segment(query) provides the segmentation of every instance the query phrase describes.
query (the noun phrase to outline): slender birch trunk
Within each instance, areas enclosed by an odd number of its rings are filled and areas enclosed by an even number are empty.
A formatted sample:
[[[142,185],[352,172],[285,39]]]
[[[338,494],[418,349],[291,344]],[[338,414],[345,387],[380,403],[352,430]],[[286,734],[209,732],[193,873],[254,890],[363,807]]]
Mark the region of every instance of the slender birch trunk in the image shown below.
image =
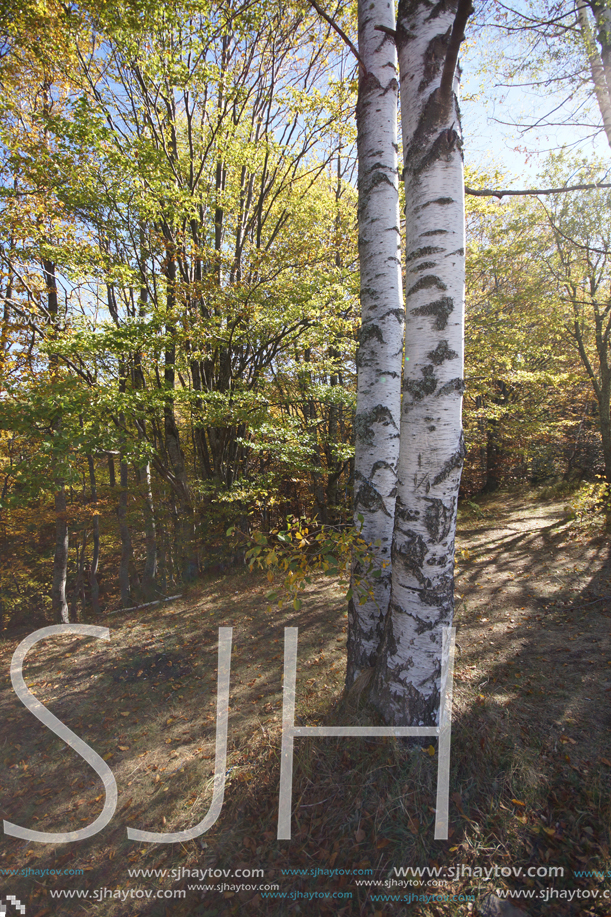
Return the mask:
[[[54,620],[61,624],[70,623],[70,615],[66,595],[66,587],[69,544],[69,533],[67,517],[67,507],[65,487],[63,481],[56,481],[55,505],[56,534],[51,595]]]
[[[54,475],[55,493],[55,525],[56,533],[51,594],[53,619],[60,624],[70,623],[70,614],[66,596],[66,590],[69,544],[69,534],[65,482],[60,472]],[[47,259],[42,259],[43,274],[47,292],[47,309],[51,325],[50,332],[51,337],[56,334],[59,315],[57,281],[55,263]],[[58,380],[58,357],[52,353],[49,358],[49,374],[52,385]],[[55,435],[59,437],[61,431],[62,419],[60,414],[54,419],[52,424]]]
[[[99,563],[100,545],[99,513],[98,508],[97,485],[94,460],[92,455],[88,455],[88,465],[91,494],[91,498],[93,507],[93,547],[91,563],[89,569],[89,583],[91,591],[91,600],[93,615],[98,618],[101,613],[99,598],[99,586],[97,578]]]
[[[354,581],[361,571],[353,570],[353,596],[349,605],[347,687],[351,686],[362,671],[374,665],[380,644],[390,591],[390,551],[392,539],[397,464],[399,449],[400,387],[403,350],[404,310],[401,286],[400,229],[397,156],[397,111],[398,95],[396,47],[391,35],[395,26],[394,3],[383,0],[359,0],[359,51],[362,67],[357,108],[358,154],[360,294],[362,320],[357,359],[357,407],[355,421],[354,515],[357,527],[362,518],[362,537],[372,546],[377,561],[388,565],[382,577],[372,586],[374,596],[360,605]]]
[[[78,603],[80,598],[81,602],[82,614],[84,614],[85,610],[84,577],[86,551],[88,539],[87,529],[83,529],[83,539],[81,544],[78,535],[75,546],[76,562],[76,576],[69,609],[70,619],[75,622],[79,620],[78,615]]]
[[[471,6],[463,0],[399,0],[397,39],[400,73],[406,203],[406,359],[404,372],[400,449],[392,558],[392,589],[383,642],[370,696],[387,721],[397,725],[429,725],[438,722],[443,627],[452,624],[454,547],[458,492],[465,449],[462,430],[464,291],[464,186],[458,99],[457,54]]]
[[[144,504],[145,535],[146,549],[146,558],[142,581],[143,597],[147,600],[152,599],[156,591],[157,562],[157,540],[154,503],[151,482],[150,464],[148,462],[144,469],[137,469],[136,471]]]
[[[579,0],[576,4],[578,19],[588,59],[592,81],[607,140],[611,146],[611,49],[610,45],[611,31],[611,13],[602,2],[593,4],[596,16],[600,54],[593,35],[586,6]]]

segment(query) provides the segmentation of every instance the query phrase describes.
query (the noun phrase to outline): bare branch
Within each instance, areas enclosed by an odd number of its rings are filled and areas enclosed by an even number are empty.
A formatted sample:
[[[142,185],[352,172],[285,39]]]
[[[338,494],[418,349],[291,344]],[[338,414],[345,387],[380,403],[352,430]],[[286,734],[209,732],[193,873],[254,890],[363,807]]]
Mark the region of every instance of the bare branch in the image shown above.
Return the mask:
[[[465,193],[472,196],[487,197],[495,197],[499,199],[505,196],[552,195],[584,190],[593,190],[611,188],[611,183],[601,183],[590,183],[580,184],[559,188],[517,190],[475,189],[465,186]]]
[[[350,40],[346,34],[331,16],[324,11],[317,2],[317,0],[309,0],[310,4],[318,13],[334,30],[340,37],[352,52],[359,64],[363,74],[366,75],[367,71],[362,59],[353,43]]]

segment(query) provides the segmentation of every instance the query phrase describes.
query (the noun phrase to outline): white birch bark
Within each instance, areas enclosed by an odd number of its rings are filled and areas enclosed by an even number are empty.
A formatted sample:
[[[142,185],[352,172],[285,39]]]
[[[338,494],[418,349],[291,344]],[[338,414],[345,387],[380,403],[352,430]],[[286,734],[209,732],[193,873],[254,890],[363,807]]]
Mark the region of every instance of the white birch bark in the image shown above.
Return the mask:
[[[609,46],[609,37],[611,33],[610,12],[603,3],[596,4],[597,10],[597,23],[599,34],[599,44],[601,48],[601,55],[598,51],[592,31],[586,7],[578,0],[576,5],[580,27],[589,63],[591,76],[598,105],[601,114],[603,125],[609,143],[611,146],[611,54]]]
[[[397,145],[398,93],[396,47],[392,36],[395,26],[394,0],[359,0],[359,54],[362,66],[357,108],[358,152],[360,295],[362,320],[357,358],[357,406],[355,422],[355,474],[354,497],[355,524],[359,525],[359,516],[363,517],[362,535],[368,544],[381,543],[372,549],[377,561],[388,565],[380,579],[372,583],[374,598],[359,604],[354,582],[360,570],[353,571],[353,598],[349,605],[347,687],[351,686],[363,669],[373,667],[381,641],[390,592],[390,563],[399,439],[400,396],[404,327],[404,310],[401,283],[401,262]]]
[[[54,619],[62,625],[70,622],[69,608],[66,597],[66,589],[69,543],[69,531],[67,517],[67,507],[64,481],[56,480],[55,484],[57,489],[55,495],[56,536],[51,594]]]
[[[400,74],[406,204],[406,361],[404,371],[400,450],[392,559],[392,590],[383,641],[370,696],[387,721],[395,725],[436,725],[439,703],[443,627],[451,624],[453,615],[454,547],[458,491],[465,449],[462,431],[464,292],[464,186],[456,66],[444,69],[458,7],[469,16],[468,4],[454,0],[399,0],[397,35]]]

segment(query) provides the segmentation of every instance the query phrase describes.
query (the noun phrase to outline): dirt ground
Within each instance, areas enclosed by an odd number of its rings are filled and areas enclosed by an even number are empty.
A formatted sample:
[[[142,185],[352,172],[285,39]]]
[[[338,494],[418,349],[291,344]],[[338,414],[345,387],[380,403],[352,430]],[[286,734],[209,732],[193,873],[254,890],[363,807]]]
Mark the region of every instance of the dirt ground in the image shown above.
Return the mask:
[[[27,917],[86,914],[103,917],[306,913],[376,915],[477,914],[484,895],[495,889],[574,890],[574,896],[513,902],[528,914],[611,916],[610,882],[610,823],[611,561],[608,537],[576,535],[564,500],[539,501],[526,491],[500,494],[461,508],[457,546],[457,628],[449,841],[433,842],[432,829],[436,761],[420,749],[405,751],[393,740],[345,743],[304,741],[296,755],[292,841],[275,840],[282,710],[283,627],[299,627],[297,721],[311,725],[332,720],[343,684],[347,617],[342,589],[329,580],[319,579],[307,590],[301,611],[267,612],[267,582],[243,570],[200,583],[173,603],[103,617],[98,623],[110,629],[110,641],[81,637],[53,637],[38,645],[23,665],[25,681],[37,698],[100,754],[113,770],[119,789],[118,809],[109,825],[93,838],[69,844],[39,844],[4,835],[0,847],[0,900],[13,894],[26,906]],[[90,767],[28,712],[11,689],[9,664],[22,632],[0,643],[1,814],[9,822],[41,831],[72,831],[91,822],[103,809],[103,787]],[[144,844],[128,840],[126,826],[165,833],[191,827],[204,817],[210,805],[214,767],[218,627],[233,627],[228,755],[224,807],[216,826],[196,840],[178,844]],[[461,863],[463,876],[443,879],[445,892],[474,898],[466,903],[374,900],[372,889],[357,885],[348,873],[370,868],[375,878],[387,878],[397,865],[444,868]],[[188,870],[262,868],[265,874],[241,892],[194,889]],[[496,865],[562,867],[564,878],[475,880],[474,869]],[[294,895],[290,902],[262,898],[263,881]],[[352,898],[299,901],[313,887],[326,894],[352,894]],[[319,869],[316,883],[285,874],[290,868]],[[133,869],[167,870],[166,875],[129,876]],[[600,870],[600,877],[575,875],[586,870]],[[248,881],[215,877],[209,883]],[[71,899],[53,893],[82,891]]]

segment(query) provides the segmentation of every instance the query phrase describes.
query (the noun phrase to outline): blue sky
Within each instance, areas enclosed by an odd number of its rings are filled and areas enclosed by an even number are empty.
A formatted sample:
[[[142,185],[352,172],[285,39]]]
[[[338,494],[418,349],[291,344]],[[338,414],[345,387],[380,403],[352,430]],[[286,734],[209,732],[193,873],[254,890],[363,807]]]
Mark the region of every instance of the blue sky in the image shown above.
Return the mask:
[[[597,155],[609,160],[611,152],[603,131],[594,139],[587,139],[589,129],[570,126],[539,127],[524,132],[523,127],[536,122],[565,100],[559,91],[525,86],[514,88],[498,85],[505,82],[499,68],[503,61],[519,55],[520,49],[517,43],[495,28],[485,28],[480,31],[472,27],[462,50],[461,112],[466,164],[486,171],[495,167],[502,169],[507,175],[504,186],[518,188],[532,185],[549,152],[566,146],[583,156]],[[553,117],[553,121],[561,121],[570,114],[565,105]],[[598,110],[591,106],[591,117],[599,121]],[[521,83],[529,82],[529,75],[518,76]],[[579,119],[585,114],[582,108]]]

